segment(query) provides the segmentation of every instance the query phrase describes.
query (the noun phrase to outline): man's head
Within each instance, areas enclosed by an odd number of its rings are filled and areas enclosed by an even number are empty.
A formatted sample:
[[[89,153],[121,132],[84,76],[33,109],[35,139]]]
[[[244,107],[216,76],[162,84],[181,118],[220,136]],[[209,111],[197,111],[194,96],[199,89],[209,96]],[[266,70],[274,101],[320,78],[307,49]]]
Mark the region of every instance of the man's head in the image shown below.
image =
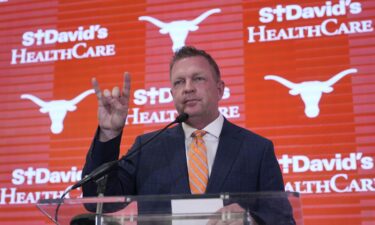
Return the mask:
[[[224,89],[224,83],[220,78],[220,72],[216,63],[211,56],[202,50],[198,50],[192,47],[184,47],[175,53],[170,65],[170,78],[172,85],[171,91],[174,101],[175,106],[179,114],[183,112],[189,114],[189,118],[188,123],[197,129],[201,129],[217,118],[219,114],[218,109],[218,102],[222,97]]]
[[[195,48],[191,46],[184,46],[176,52],[175,53],[170,63],[170,69],[169,67],[170,75],[171,76],[172,69],[176,62],[180,60],[185,58],[197,56],[201,56],[204,57],[211,66],[214,73],[217,81],[221,79],[221,75],[220,70],[215,60],[207,53],[203,50],[200,50]]]

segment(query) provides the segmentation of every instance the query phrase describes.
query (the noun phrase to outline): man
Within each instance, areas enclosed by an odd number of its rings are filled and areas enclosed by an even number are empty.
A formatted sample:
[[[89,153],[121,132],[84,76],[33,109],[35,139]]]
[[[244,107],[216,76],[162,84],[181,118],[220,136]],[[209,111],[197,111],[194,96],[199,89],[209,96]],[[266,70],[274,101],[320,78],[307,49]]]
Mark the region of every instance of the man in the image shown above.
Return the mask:
[[[165,131],[152,142],[142,147],[139,152],[130,157],[124,156],[120,161],[119,169],[111,173],[108,178],[106,195],[139,195],[162,194],[195,194],[204,193],[278,191],[284,191],[282,175],[274,152],[272,142],[247,130],[232,124],[221,115],[218,110],[218,104],[223,95],[224,83],[221,79],[220,71],[216,63],[208,53],[191,47],[184,47],[175,53],[170,65],[171,92],[178,114],[187,113],[189,116],[187,121]],[[114,87],[112,91],[107,90],[101,91],[97,81],[93,78],[93,84],[98,100],[98,106],[99,127],[91,147],[88,153],[85,166],[83,170],[83,176],[88,174],[103,163],[118,159],[120,141],[128,110],[130,91],[130,75],[125,72],[123,86],[120,94],[119,87]],[[154,134],[139,135],[129,152],[134,151]],[[84,196],[93,196],[97,194],[94,182],[83,187]],[[239,208],[239,204],[234,204],[227,207]]]

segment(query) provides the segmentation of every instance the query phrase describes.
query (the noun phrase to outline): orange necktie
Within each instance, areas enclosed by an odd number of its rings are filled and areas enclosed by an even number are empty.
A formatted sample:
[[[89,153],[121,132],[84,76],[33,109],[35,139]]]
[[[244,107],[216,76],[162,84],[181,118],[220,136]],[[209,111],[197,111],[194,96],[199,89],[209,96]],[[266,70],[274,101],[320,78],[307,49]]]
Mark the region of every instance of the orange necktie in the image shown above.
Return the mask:
[[[208,172],[207,153],[207,149],[204,142],[203,137],[207,132],[203,130],[196,130],[192,135],[193,139],[189,147],[188,158],[189,156],[189,164],[188,168],[189,176],[189,181],[190,187],[192,194],[201,194],[205,192],[208,181]]]

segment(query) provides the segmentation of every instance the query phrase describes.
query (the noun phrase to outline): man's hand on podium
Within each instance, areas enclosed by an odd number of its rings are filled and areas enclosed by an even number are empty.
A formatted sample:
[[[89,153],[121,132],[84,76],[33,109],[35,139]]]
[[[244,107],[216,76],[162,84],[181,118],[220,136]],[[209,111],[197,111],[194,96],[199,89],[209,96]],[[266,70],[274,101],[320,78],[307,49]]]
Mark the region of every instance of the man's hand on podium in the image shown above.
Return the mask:
[[[240,204],[234,203],[224,207],[217,211],[217,213],[221,213],[225,215],[223,219],[221,220],[211,220],[206,224],[209,225],[242,225],[243,223],[243,219],[234,218],[236,219],[226,218],[226,217],[233,213],[233,214],[238,213],[243,213],[247,212],[239,205]],[[225,221],[222,220],[225,219]]]

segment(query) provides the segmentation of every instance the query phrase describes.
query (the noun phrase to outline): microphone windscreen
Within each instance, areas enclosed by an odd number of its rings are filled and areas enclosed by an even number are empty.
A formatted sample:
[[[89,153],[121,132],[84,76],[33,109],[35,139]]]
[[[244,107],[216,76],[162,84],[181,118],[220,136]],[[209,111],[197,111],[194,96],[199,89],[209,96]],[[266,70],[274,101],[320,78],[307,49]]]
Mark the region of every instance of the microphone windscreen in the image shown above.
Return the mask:
[[[187,113],[183,113],[179,115],[176,117],[176,118],[175,122],[180,123],[187,121],[187,120],[189,116]]]

